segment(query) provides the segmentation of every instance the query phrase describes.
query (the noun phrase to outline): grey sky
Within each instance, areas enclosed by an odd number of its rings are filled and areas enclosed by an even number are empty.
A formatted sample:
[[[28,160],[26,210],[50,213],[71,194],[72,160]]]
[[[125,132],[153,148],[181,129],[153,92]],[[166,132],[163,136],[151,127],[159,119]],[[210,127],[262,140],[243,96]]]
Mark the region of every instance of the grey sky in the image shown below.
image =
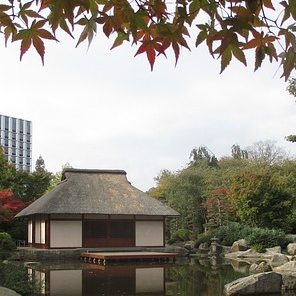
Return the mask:
[[[3,43],[0,48],[2,70],[1,83],[0,113],[33,121],[33,165],[40,154],[45,160],[47,169],[54,172],[59,171],[66,162],[77,168],[111,168],[125,169],[132,184],[145,191],[154,184],[153,178],[163,169],[177,170],[183,167],[188,161],[190,150],[203,144],[219,157],[230,154],[231,145],[237,143],[243,147],[251,145],[255,141],[269,139],[274,140],[293,154],[296,146],[283,140],[285,136],[296,132],[294,99],[285,90],[286,84],[277,71],[277,66],[265,62],[262,69],[254,73],[252,60],[248,68],[234,62],[221,76],[219,62],[212,59],[205,48],[194,49],[190,52],[183,50],[178,64],[175,69],[173,56],[162,57],[156,62],[154,72],[150,73],[150,67],[144,56],[134,58],[135,48],[131,49],[129,45],[110,51],[111,42],[101,35],[94,42],[87,53],[85,45],[75,49],[75,43],[67,38],[59,44],[47,42],[44,68],[34,49],[25,55],[20,63],[18,46],[10,45],[5,49]]]

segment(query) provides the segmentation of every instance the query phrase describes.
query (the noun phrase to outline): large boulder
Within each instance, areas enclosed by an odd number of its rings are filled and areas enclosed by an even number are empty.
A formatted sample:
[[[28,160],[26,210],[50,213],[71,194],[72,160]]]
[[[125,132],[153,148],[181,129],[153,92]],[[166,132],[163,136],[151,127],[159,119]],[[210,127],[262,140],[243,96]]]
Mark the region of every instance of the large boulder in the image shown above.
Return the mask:
[[[286,255],[282,254],[274,254],[271,259],[270,261],[270,265],[273,267],[277,267],[286,263],[289,262],[289,258]]]
[[[0,287],[0,296],[21,296],[21,295],[14,291],[4,287]]]
[[[252,274],[256,274],[265,272],[270,271],[271,271],[271,267],[270,266],[267,262],[263,261],[258,264],[255,263],[251,264],[250,268],[249,269],[249,273]]]
[[[266,253],[271,254],[277,253],[281,253],[282,249],[281,251],[281,246],[277,246],[270,248],[266,248]]]
[[[294,256],[292,255],[296,255],[296,243],[291,243],[287,245],[287,252],[288,254]]]
[[[282,290],[284,291],[291,290],[295,290],[293,291],[295,294],[296,286],[296,272],[283,272],[282,274],[281,272],[282,278]],[[293,295],[295,295],[294,293]]]
[[[274,267],[273,270],[277,272],[296,272],[296,261],[291,261],[289,262],[288,262],[284,264],[277,267]]]
[[[268,272],[266,273],[262,273],[248,276],[248,277],[241,278],[237,280],[225,285],[224,290],[225,295],[229,296],[232,295],[247,295],[258,294],[277,293],[281,293],[282,283],[282,277],[280,274],[273,272]]]
[[[245,251],[249,249],[247,245],[247,243],[245,239],[241,239],[237,241],[236,241],[233,243],[231,248],[230,251],[231,252]]]

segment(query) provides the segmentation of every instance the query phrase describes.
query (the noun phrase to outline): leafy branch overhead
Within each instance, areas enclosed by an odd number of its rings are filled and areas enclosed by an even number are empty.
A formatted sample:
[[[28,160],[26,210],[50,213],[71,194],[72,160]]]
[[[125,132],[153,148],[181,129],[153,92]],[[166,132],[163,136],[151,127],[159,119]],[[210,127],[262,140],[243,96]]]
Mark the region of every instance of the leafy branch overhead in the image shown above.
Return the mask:
[[[9,40],[13,42],[21,41],[20,58],[33,46],[37,51],[43,61],[45,52],[44,39],[57,40],[57,34],[59,30],[63,30],[73,38],[77,38],[77,46],[84,41],[91,43],[100,25],[107,38],[114,34],[114,42],[112,48],[119,46],[126,40],[137,46],[136,55],[146,54],[152,70],[156,59],[160,54],[165,56],[168,49],[173,49],[176,64],[182,47],[189,49],[188,40],[193,37],[197,48],[201,43],[206,45],[211,56],[221,60],[221,73],[234,58],[247,66],[247,60],[245,54],[248,50],[253,52],[255,61],[254,69],[258,70],[265,58],[272,62],[278,62],[282,69],[282,76],[287,80],[291,73],[296,68],[296,41],[295,37],[296,25],[296,0],[284,0],[280,2],[272,0],[156,0],[39,0],[32,1],[15,0],[4,0],[0,7],[0,26],[6,45]],[[75,29],[80,33],[75,35]]]

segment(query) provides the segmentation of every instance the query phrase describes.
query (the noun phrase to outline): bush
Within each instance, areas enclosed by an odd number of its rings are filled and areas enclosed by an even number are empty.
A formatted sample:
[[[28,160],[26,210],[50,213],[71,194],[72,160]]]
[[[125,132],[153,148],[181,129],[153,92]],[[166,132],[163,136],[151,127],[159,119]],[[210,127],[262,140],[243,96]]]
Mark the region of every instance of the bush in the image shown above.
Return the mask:
[[[246,238],[247,243],[251,246],[258,245],[258,244],[262,245],[263,248],[268,248],[276,246],[280,246],[284,249],[290,241],[290,240],[283,231],[279,230],[271,229],[257,228],[253,228],[253,231]]]
[[[11,235],[5,232],[0,232],[0,241],[5,239],[10,240],[12,240],[11,236],[9,236]]]
[[[206,243],[210,244],[211,242],[211,238],[212,238],[216,235],[212,232],[209,232],[201,234],[198,235],[196,240],[195,245],[197,247],[202,243]]]
[[[187,229],[182,229],[184,228],[180,229],[179,229],[174,233],[173,234],[170,240],[169,239],[169,243],[172,243],[178,241],[183,241],[190,240],[191,236],[192,236],[192,232],[191,232]]]
[[[257,243],[251,246],[253,250],[254,250],[259,253],[264,253],[266,251],[262,244],[261,243]]]
[[[239,224],[239,223],[232,222],[226,225],[222,226],[221,226],[215,230],[215,236],[219,239],[221,244],[223,245],[230,246],[236,241],[240,239],[246,238],[251,232],[252,234],[252,229],[251,227]]]
[[[0,235],[0,250],[6,250],[10,251],[16,249],[15,243],[14,242],[9,234],[5,232],[1,232]]]

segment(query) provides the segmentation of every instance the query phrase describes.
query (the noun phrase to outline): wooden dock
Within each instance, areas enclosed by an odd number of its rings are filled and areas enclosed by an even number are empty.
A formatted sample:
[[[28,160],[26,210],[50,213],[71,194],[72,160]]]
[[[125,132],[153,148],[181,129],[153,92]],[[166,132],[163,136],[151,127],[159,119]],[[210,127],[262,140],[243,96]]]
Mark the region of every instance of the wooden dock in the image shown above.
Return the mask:
[[[168,262],[173,261],[174,263],[179,253],[173,253],[151,252],[85,252],[80,254],[80,260],[87,263],[91,263],[95,264],[104,265],[111,262]]]

